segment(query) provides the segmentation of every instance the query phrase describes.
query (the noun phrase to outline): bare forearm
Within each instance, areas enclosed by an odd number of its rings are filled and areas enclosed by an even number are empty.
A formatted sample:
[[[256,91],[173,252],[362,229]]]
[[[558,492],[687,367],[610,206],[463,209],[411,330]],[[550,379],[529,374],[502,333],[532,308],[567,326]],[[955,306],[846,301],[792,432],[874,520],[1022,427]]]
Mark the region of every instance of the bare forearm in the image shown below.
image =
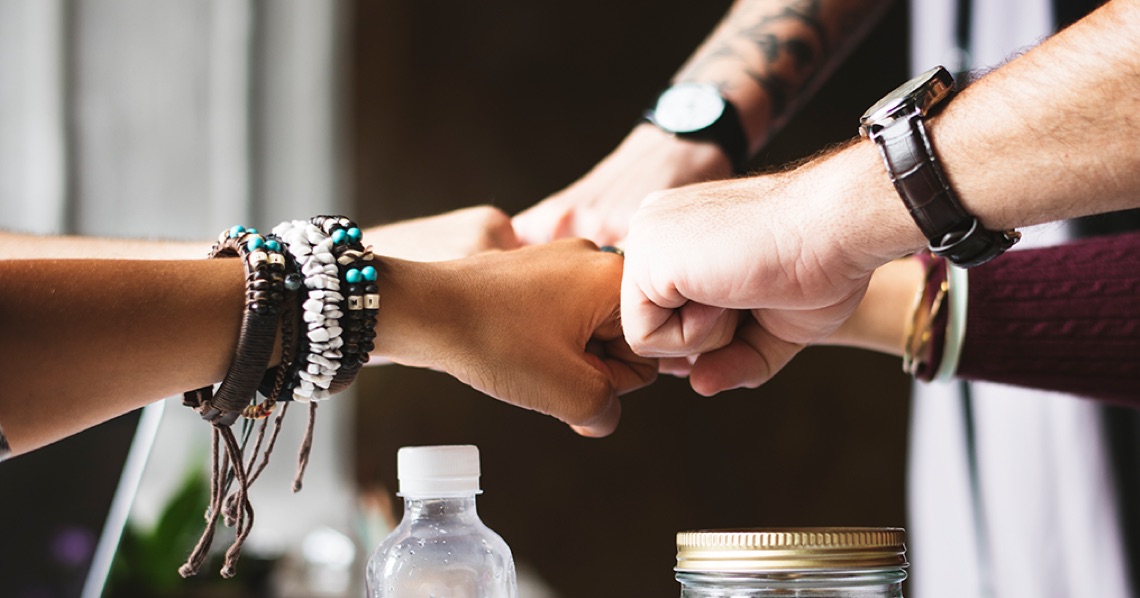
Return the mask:
[[[1140,201],[1140,72],[1140,1],[1116,0],[966,89],[932,125],[935,147],[963,204],[992,229],[1002,229],[1133,207]]]
[[[0,360],[5,370],[5,384],[0,399],[0,422],[16,453],[25,452],[161,398],[214,383],[223,378],[238,334],[244,286],[241,263],[236,260],[145,261],[141,260],[28,260],[0,262],[0,276],[5,290],[0,295]]]
[[[1140,0],[1116,0],[1075,25],[991,73],[949,102],[944,111],[928,123],[934,149],[961,203],[990,230],[1001,230],[1140,206],[1140,116],[1140,43],[1130,33],[1140,27]],[[872,140],[860,140],[800,168],[788,188],[798,193],[828,197],[838,216],[816,224],[816,228],[832,227],[831,258],[869,270],[922,248],[926,242],[895,191]]]
[[[5,383],[0,393],[0,425],[15,455],[29,451],[146,404],[220,381],[231,367],[240,334],[246,293],[244,269],[239,259],[171,260],[0,260],[0,355]],[[572,240],[508,252],[492,252],[461,260],[427,263],[384,258],[374,260],[382,306],[377,315],[374,355],[400,363],[443,370],[493,397],[555,416],[589,434],[606,434],[616,426],[620,410],[616,396],[652,381],[656,364],[628,353],[615,317],[622,260],[582,240]],[[602,357],[586,349],[591,340],[606,348]],[[271,356],[268,366],[278,365],[279,358]]]
[[[675,76],[675,81],[711,82],[719,85],[722,91],[741,111],[753,153],[765,142],[794,110],[799,98],[809,95],[813,82],[825,79],[828,72],[842,60],[871,27],[891,0],[737,0],[729,14]]]
[[[0,424],[16,455],[32,450],[152,402],[221,381],[230,365],[240,331],[245,285],[241,261],[234,259],[172,261],[144,260],[0,260],[0,278],[4,289],[0,296],[0,362],[4,363],[5,385],[0,397]],[[385,303],[376,353],[418,365],[433,365],[430,340],[441,332],[429,328],[437,300],[452,302],[433,265],[384,258],[382,268],[387,272],[381,288]]]

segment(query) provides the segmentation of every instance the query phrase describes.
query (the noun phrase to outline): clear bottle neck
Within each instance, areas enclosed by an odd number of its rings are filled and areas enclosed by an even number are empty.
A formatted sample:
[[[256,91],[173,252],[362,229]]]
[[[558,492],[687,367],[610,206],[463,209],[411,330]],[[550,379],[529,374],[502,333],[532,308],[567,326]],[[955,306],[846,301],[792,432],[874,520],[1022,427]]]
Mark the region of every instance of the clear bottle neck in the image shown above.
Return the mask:
[[[410,522],[422,522],[446,519],[454,521],[466,521],[477,522],[479,519],[476,508],[476,495],[472,493],[458,496],[446,497],[425,497],[421,496],[409,497],[404,497],[405,506],[404,513],[404,520]]]

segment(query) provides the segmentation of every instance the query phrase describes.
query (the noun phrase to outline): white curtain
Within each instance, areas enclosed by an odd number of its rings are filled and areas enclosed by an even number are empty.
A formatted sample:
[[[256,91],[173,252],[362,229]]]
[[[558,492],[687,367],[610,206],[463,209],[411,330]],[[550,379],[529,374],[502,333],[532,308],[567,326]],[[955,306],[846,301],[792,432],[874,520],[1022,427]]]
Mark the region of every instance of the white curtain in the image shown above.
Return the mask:
[[[0,0],[0,228],[43,234],[69,233],[100,236],[205,240],[238,222],[267,229],[282,219],[348,211],[341,170],[342,31],[346,0]],[[259,481],[252,500],[259,515],[248,550],[275,554],[298,548],[307,533],[322,526],[348,533],[353,510],[347,425],[351,397],[341,395],[321,408],[304,492],[290,494],[294,458],[304,421],[304,409],[294,409],[267,477]],[[205,468],[208,428],[175,397],[169,402],[132,516],[144,523],[155,517],[172,488],[190,468]]]
[[[962,387],[957,383],[916,384],[912,408],[908,483],[911,571],[910,598],[990,597],[1011,598],[1126,598],[1130,593],[1119,508],[1101,407],[1091,401],[1065,395],[992,384],[970,384],[971,412],[965,412]],[[1045,0],[1010,0],[999,2],[972,1],[970,64],[975,67],[996,66],[1015,53],[1034,46],[1053,30],[1051,3]],[[912,0],[912,71],[921,72],[937,64],[959,66],[954,32],[957,3],[953,0]],[[1063,242],[1067,234],[1064,226],[1053,224],[1025,230],[1025,239],[1015,249]],[[976,466],[971,474],[966,422],[970,418]]]

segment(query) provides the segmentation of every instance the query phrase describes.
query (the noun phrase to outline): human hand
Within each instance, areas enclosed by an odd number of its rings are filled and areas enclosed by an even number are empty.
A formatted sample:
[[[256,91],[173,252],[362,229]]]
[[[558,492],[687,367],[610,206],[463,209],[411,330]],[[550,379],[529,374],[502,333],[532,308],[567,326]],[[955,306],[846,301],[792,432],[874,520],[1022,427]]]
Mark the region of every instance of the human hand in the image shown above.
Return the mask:
[[[432,216],[397,222],[372,228],[365,231],[365,236],[377,254],[415,261],[442,261],[461,258],[492,250],[504,250],[517,248],[519,243],[508,216],[497,208],[485,205],[464,208]]]
[[[711,142],[698,142],[674,137],[649,124],[643,124],[635,128],[615,150],[578,181],[515,216],[512,221],[520,239],[524,244],[541,244],[557,238],[576,237],[587,238],[601,245],[614,245],[624,238],[632,215],[642,199],[651,192],[696,182],[732,176],[731,163],[721,149]]]
[[[634,217],[625,243],[626,263],[622,292],[622,316],[627,340],[638,354],[666,358],[697,356],[691,363],[690,381],[695,391],[707,395],[739,386],[756,387],[769,379],[806,345],[826,338],[850,315],[860,300],[875,267],[909,251],[921,239],[883,173],[872,146],[856,146],[786,173],[696,185],[650,195]],[[686,360],[668,359],[665,371],[686,373]]]
[[[924,287],[924,267],[918,259],[909,257],[895,260],[877,269],[872,275],[866,291],[853,313],[825,338],[821,339],[815,344],[856,347],[896,356],[903,356],[907,327],[911,320],[916,291]],[[698,355],[662,358],[658,362],[659,373],[682,377],[689,377]]]
[[[457,261],[424,265],[385,259],[380,290],[383,303],[378,324],[377,352],[398,363],[442,370],[477,389],[499,399],[557,417],[582,435],[603,436],[615,430],[621,413],[617,396],[649,384],[656,376],[656,361],[634,355],[623,339],[618,317],[622,259],[583,240],[567,240],[508,252],[492,252]]]

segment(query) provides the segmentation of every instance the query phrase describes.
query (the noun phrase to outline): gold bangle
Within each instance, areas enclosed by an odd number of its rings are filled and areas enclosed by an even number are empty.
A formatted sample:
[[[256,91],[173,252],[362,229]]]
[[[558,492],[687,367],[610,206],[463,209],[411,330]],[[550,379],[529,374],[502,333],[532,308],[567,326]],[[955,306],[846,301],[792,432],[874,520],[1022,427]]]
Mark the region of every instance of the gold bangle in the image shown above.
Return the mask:
[[[928,266],[923,277],[923,281],[918,287],[915,293],[911,309],[911,315],[905,327],[904,334],[902,364],[902,368],[905,373],[911,374],[916,366],[914,363],[914,347],[915,333],[918,328],[918,322],[925,292],[926,280],[932,267]]]
[[[928,290],[939,270],[940,257],[927,261],[923,280],[916,293],[910,319],[905,330],[903,361],[903,371],[909,375],[915,375],[929,358],[932,336],[932,324],[940,312],[949,287],[948,279],[944,279],[927,303]]]
[[[932,324],[936,321],[943,306],[949,289],[949,279],[947,278],[942,281],[933,298],[929,312],[923,327],[923,331],[919,336],[919,343],[915,352],[917,356],[914,361],[914,369],[910,373],[917,374],[922,366],[928,364],[932,353],[931,343],[934,337],[932,328]]]

